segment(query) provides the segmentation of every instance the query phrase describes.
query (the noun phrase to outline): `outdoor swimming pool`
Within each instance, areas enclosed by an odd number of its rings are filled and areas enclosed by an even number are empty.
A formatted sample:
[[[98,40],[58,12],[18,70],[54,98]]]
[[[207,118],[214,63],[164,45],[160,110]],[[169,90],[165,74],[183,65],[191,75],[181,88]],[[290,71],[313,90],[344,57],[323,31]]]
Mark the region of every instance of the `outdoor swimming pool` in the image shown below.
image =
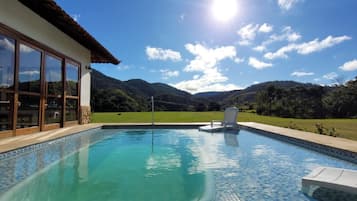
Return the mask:
[[[0,160],[0,200],[12,201],[25,200],[33,201],[44,200],[58,201],[67,200],[156,200],[240,200],[244,201],[267,200],[311,200],[301,192],[301,178],[318,166],[327,166],[352,169],[357,170],[357,165],[267,137],[244,129],[240,130],[238,135],[231,133],[220,133],[212,134],[198,131],[194,129],[94,129],[94,130],[57,140],[13,156]]]

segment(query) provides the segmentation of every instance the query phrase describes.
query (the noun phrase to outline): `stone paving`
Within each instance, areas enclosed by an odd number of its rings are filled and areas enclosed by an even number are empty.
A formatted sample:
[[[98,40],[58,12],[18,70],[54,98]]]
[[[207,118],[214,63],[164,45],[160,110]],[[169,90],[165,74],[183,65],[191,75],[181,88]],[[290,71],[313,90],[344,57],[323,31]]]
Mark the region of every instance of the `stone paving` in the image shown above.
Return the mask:
[[[263,124],[252,122],[240,122],[239,124],[246,127],[253,128],[258,130],[270,132],[279,135],[286,136],[314,143],[345,150],[357,153],[357,141],[342,138],[316,134],[314,133],[285,128],[274,126]]]

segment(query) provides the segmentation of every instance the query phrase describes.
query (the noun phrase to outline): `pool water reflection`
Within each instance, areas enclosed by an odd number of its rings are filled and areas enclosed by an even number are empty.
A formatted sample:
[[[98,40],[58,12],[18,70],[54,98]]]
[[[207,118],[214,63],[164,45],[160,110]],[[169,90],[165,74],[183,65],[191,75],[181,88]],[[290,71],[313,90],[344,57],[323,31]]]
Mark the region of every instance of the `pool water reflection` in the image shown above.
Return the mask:
[[[329,166],[353,169],[357,169],[357,165],[260,135],[243,129],[238,133],[210,133],[200,132],[195,129],[120,130],[106,130],[97,130],[95,136],[102,135],[103,140],[99,141],[82,136],[77,143],[79,151],[69,155],[61,160],[41,169],[31,176],[2,194],[0,200],[125,200],[238,200],[311,200],[301,192],[301,177],[307,174],[314,168],[318,166]],[[42,151],[38,150],[32,157],[37,158]],[[63,147],[57,149],[56,154],[61,151],[67,149]],[[27,166],[32,167],[30,161]]]

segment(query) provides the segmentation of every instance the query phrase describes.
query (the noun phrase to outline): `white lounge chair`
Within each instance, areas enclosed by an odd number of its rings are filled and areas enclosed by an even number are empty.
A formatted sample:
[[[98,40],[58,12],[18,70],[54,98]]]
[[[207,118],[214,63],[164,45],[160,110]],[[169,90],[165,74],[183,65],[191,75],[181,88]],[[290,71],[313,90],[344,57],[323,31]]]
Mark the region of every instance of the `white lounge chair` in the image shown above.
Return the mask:
[[[210,124],[205,126],[199,127],[199,130],[202,131],[213,132],[217,132],[228,129],[233,129],[238,130],[239,128],[238,124],[237,123],[237,118],[239,110],[238,108],[234,107],[229,107],[225,109],[224,114],[224,120],[212,120]]]
[[[302,191],[306,194],[313,197],[314,192],[318,189],[322,187],[323,188],[329,189],[333,191],[338,191],[347,193],[352,195],[357,196],[357,170],[351,170],[338,168],[326,167],[319,167],[315,169],[310,173],[306,176],[302,178]]]

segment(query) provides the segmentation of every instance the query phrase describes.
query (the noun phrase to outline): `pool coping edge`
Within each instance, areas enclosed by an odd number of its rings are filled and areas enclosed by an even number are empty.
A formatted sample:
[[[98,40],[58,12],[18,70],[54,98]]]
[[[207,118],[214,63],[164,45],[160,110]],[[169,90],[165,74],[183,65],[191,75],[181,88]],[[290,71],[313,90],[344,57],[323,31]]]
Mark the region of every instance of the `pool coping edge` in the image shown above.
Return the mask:
[[[252,122],[239,122],[239,124],[242,128],[255,131],[259,134],[289,143],[293,144],[335,157],[357,164],[357,151],[349,149],[345,147],[339,147],[335,144],[328,141],[336,140],[345,143],[351,143],[351,147],[357,147],[357,141],[320,135],[313,133],[300,131],[274,126]],[[0,146],[0,160],[16,155],[30,149],[33,146],[39,146],[43,143],[47,143],[53,141],[93,129],[113,129],[117,128],[122,129],[131,129],[135,128],[146,129],[155,128],[153,129],[162,128],[167,128],[194,129],[207,124],[207,122],[199,122],[195,123],[155,123],[154,125],[150,123],[112,123],[94,124],[80,125],[72,127],[68,127],[64,132],[59,132],[62,130],[54,131],[54,133],[58,132],[60,134],[52,136],[45,140],[40,140],[28,141],[24,140],[23,144],[17,142],[16,139],[11,141],[16,141],[12,147],[9,145],[7,149]],[[40,139],[44,137],[49,132],[40,132],[41,134]],[[320,143],[322,138],[326,142],[324,143]],[[21,139],[22,135],[17,137]],[[320,139],[317,142],[313,140]],[[26,136],[22,138],[26,139]]]

